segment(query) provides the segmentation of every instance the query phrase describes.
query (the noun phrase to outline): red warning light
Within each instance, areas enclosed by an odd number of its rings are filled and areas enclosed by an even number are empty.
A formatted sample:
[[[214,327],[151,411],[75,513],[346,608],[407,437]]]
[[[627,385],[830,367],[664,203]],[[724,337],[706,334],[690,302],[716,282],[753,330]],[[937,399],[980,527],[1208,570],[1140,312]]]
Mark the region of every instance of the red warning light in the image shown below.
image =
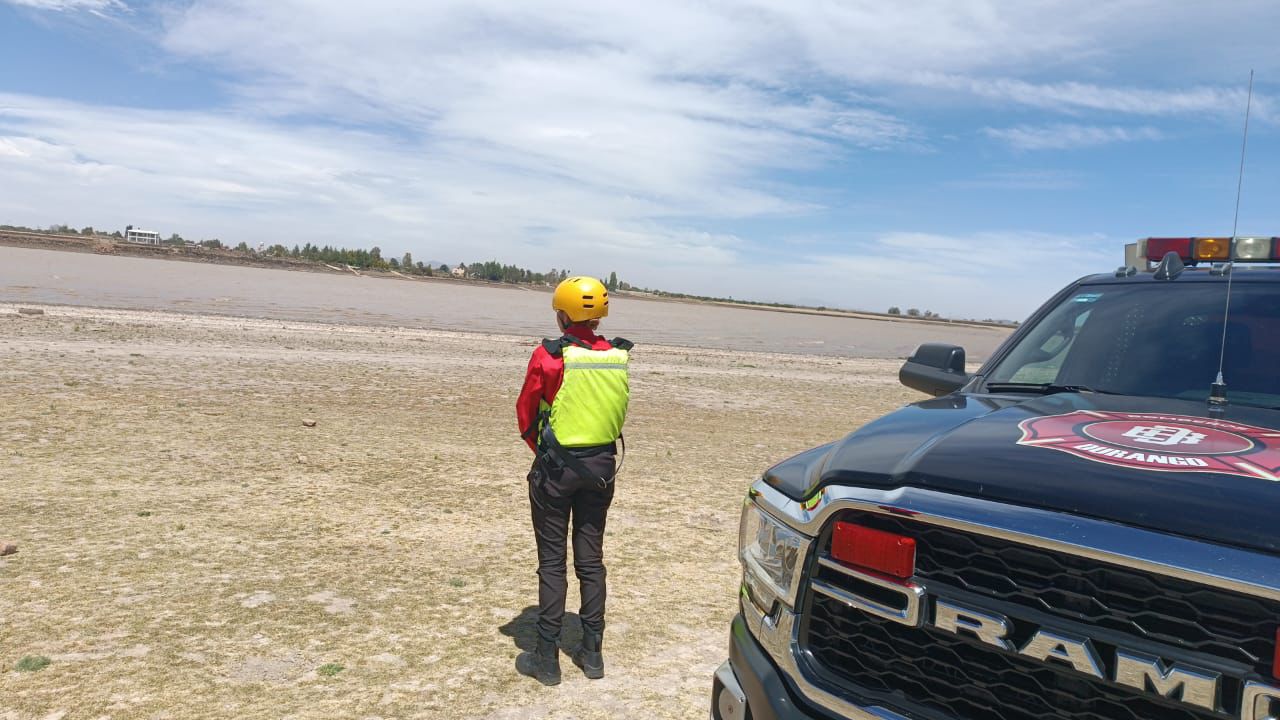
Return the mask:
[[[1146,243],[1146,256],[1149,261],[1160,262],[1168,252],[1174,252],[1184,261],[1192,261],[1192,238],[1147,238]]]

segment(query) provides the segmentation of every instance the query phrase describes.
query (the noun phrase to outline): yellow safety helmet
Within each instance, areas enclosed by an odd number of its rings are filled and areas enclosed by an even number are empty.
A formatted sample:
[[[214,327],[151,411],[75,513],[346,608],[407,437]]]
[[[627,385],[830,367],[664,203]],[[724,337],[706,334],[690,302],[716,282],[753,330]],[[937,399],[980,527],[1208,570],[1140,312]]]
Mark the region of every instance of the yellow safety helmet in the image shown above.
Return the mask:
[[[576,323],[608,316],[609,301],[607,288],[598,279],[578,276],[569,278],[559,283],[554,292],[552,302],[553,309],[565,312],[571,321]]]

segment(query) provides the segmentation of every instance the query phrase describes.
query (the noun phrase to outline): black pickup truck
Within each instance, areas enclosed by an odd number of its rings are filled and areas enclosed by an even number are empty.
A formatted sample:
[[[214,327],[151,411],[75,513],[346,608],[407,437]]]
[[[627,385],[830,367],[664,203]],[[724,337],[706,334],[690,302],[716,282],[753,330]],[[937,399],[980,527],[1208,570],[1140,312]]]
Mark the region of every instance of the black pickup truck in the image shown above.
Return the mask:
[[[740,547],[743,572],[739,612],[732,624],[729,660],[715,673],[710,713],[713,720],[820,718],[868,720],[1269,720],[1280,716],[1280,266],[1280,238],[1150,238],[1139,243],[1139,265],[1081,279],[1058,293],[1017,330],[975,374],[968,374],[961,347],[923,345],[900,371],[902,383],[935,396],[886,415],[836,442],[806,451],[769,469],[752,485],[742,513]]]

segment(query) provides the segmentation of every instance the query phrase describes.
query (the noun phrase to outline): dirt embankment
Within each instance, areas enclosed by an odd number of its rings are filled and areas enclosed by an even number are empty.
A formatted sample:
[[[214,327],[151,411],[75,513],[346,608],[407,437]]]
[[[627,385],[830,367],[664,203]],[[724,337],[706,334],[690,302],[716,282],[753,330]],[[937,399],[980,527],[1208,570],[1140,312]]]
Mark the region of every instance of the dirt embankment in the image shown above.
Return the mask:
[[[295,257],[242,252],[228,248],[209,248],[197,245],[151,245],[127,242],[104,236],[82,236],[0,230],[0,246],[86,253],[240,266],[290,270],[320,273],[353,274],[364,277],[450,283],[460,283],[481,286],[512,286],[507,284],[472,278],[457,278],[450,275],[407,275],[393,270],[359,269],[344,265],[334,265]]]
[[[91,236],[87,237],[0,230],[0,245],[20,247],[176,260],[323,272],[334,271],[321,264],[289,257],[277,257],[266,255],[251,256],[228,249],[217,249],[185,245],[150,245],[126,242],[101,236]]]
[[[605,680],[588,682],[565,659],[566,682],[551,690],[514,674],[513,657],[532,643],[536,561],[524,480],[530,456],[516,435],[513,404],[533,338],[46,306],[44,315],[18,316],[15,305],[0,305],[0,488],[0,536],[21,549],[0,561],[0,718],[281,718],[384,717],[519,719],[705,718],[712,671],[723,660],[740,577],[735,555],[742,493],[758,471],[791,453],[833,439],[916,396],[895,383],[896,361],[733,352],[648,345],[636,351],[627,459],[605,537],[610,586]],[[581,632],[571,615],[565,643]]]

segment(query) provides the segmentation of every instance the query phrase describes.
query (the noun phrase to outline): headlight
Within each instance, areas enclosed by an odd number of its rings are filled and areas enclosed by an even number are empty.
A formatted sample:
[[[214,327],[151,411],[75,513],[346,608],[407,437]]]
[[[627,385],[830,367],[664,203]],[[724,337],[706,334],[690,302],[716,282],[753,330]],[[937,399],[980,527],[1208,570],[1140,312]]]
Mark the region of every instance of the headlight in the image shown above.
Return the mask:
[[[744,568],[744,581],[750,598],[762,612],[772,613],[775,601],[780,601],[789,607],[793,607],[804,560],[810,543],[810,538],[792,529],[769,515],[753,501],[748,500],[744,508],[740,528],[740,559]]]

